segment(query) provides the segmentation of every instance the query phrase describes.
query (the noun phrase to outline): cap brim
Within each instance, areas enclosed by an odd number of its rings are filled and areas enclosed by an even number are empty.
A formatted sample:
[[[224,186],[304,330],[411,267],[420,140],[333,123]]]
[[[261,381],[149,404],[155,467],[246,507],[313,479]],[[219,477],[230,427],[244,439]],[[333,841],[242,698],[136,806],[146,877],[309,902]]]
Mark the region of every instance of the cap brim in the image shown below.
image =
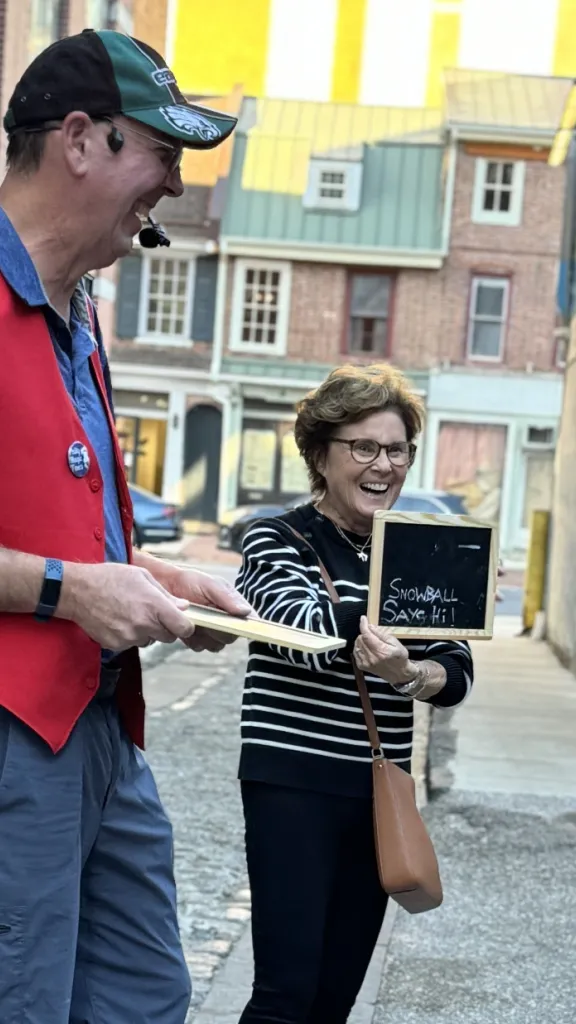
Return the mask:
[[[230,136],[237,124],[237,117],[194,104],[182,105],[173,105],[134,111],[124,110],[123,114],[181,142],[185,147],[195,149],[211,149],[222,143]]]

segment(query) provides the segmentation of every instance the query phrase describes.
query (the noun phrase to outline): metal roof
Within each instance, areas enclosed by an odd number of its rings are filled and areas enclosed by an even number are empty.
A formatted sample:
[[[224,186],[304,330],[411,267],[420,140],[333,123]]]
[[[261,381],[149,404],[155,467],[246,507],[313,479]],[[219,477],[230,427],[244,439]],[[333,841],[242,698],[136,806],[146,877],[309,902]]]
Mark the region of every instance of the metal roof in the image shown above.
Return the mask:
[[[446,122],[449,126],[467,128],[480,128],[496,130],[500,133],[504,130],[517,134],[531,134],[552,138],[560,122],[565,105],[573,83],[569,78],[523,75],[459,69],[447,69],[444,73]]]

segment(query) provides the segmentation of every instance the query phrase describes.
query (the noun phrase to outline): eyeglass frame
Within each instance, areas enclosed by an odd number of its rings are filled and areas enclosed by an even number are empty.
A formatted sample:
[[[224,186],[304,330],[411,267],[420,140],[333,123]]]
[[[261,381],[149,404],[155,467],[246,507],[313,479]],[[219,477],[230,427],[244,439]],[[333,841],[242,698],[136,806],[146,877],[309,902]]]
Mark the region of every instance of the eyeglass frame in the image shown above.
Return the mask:
[[[383,449],[391,465],[401,468],[405,466],[409,468],[413,465],[417,451],[417,446],[412,442],[402,441],[392,442],[388,444],[381,444],[373,439],[367,438],[361,438],[347,439],[335,437],[328,437],[325,441],[341,443],[348,446],[351,456],[357,464],[370,465],[378,459]],[[378,451],[373,458],[365,462],[359,459],[354,455],[353,446],[359,442],[373,444],[378,446]],[[389,449],[397,446],[401,444],[408,446],[408,461],[402,464],[398,464],[392,461],[389,454]]]
[[[173,174],[179,167],[183,157],[184,149],[183,145],[174,145],[149,135],[134,128],[130,125],[124,124],[120,126],[115,123],[111,117],[103,116],[104,117],[92,119],[95,121],[99,120],[108,123],[114,127],[120,132],[127,131],[132,134],[138,136],[163,148],[172,153],[172,160],[167,169],[167,174]]]
[[[169,151],[173,154],[172,161],[166,168],[166,174],[172,174],[179,168],[183,157],[184,147],[173,145],[160,139],[155,138],[137,130],[126,124],[118,126],[111,117],[103,115],[99,117],[94,116],[90,118],[93,123],[106,123],[115,128],[119,132],[127,131]],[[56,123],[49,121],[37,126],[31,126],[18,130],[13,134],[42,134],[46,132],[58,131],[62,130],[62,123]]]

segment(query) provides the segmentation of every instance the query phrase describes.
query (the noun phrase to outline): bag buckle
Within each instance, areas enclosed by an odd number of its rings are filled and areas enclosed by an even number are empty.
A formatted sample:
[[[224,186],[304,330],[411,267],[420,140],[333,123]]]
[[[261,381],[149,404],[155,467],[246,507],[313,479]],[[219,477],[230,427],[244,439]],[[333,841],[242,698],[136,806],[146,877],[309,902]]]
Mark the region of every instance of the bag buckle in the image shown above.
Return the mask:
[[[384,754],[381,747],[376,748],[371,748],[371,750],[373,761],[380,760],[384,760]]]

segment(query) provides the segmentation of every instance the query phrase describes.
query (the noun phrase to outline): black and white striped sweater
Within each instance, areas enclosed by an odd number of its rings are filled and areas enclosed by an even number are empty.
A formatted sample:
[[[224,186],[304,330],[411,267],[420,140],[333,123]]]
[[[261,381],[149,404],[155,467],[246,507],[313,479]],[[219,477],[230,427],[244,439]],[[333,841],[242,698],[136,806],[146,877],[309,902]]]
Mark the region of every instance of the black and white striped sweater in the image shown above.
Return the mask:
[[[348,647],[316,656],[255,642],[251,643],[242,706],[242,746],[240,778],[351,796],[371,795],[371,752],[350,658],[361,615],[366,613],[370,562],[362,562],[353,548],[338,533],[332,524],[309,503],[274,519],[259,521],[247,531],[243,545],[243,563],[236,585],[262,618],[346,639]],[[413,728],[413,701],[400,695],[381,678],[368,675],[367,680],[385,755],[409,771]],[[406,643],[412,660],[432,659],[443,664],[447,673],[447,685],[433,702],[437,706],[451,707],[460,704],[472,689],[473,667],[469,646],[465,642],[420,640]],[[331,603],[312,551],[293,536],[287,522],[305,537],[326,567],[340,597],[339,606]],[[350,534],[356,544],[362,539]]]

